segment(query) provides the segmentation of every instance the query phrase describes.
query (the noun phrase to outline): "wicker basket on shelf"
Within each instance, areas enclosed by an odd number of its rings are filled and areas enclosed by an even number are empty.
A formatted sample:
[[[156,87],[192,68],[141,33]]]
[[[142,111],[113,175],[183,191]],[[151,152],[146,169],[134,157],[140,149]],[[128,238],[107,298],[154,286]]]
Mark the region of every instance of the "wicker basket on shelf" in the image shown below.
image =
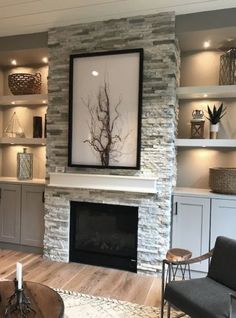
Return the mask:
[[[236,168],[210,168],[210,172],[209,181],[210,188],[213,192],[225,194],[236,194]]]
[[[8,84],[9,88],[13,95],[38,94],[42,93],[41,92],[41,74],[39,73],[32,74],[26,73],[13,73],[8,76]]]

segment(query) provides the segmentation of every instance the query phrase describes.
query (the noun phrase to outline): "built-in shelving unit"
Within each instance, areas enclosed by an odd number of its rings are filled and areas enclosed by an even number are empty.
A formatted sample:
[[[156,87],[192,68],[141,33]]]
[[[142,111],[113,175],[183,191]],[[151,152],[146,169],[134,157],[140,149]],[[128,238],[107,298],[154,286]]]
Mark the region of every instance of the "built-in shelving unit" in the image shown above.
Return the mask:
[[[0,96],[0,106],[31,106],[46,105],[48,102],[48,95],[46,94],[35,94],[33,95],[14,95]]]
[[[177,95],[179,99],[197,99],[216,98],[220,99],[225,98],[236,98],[236,85],[229,85],[215,86],[211,85],[213,86],[193,86],[179,87],[177,90]]]
[[[215,167],[235,167],[236,163],[236,133],[234,121],[236,117],[236,85],[218,85],[219,81],[220,65],[220,56],[224,53],[212,48],[210,50],[188,51],[182,53],[181,59],[180,86],[177,90],[177,96],[179,100],[178,129],[178,136],[175,142],[177,149],[177,187],[204,188],[209,187],[209,169]],[[214,105],[218,108],[222,102],[226,110],[226,114],[221,118],[219,128],[218,139],[209,139],[210,135],[210,123],[208,120],[208,105],[212,110]],[[205,120],[203,138],[199,139],[191,138],[191,122],[194,110],[203,110]]]
[[[46,138],[29,138],[5,137],[0,137],[0,145],[27,145],[32,146],[41,145],[45,146],[46,144]]]
[[[33,176],[34,180],[44,180],[45,176],[46,156],[46,137],[45,139],[46,129],[45,125],[48,100],[48,90],[47,85],[48,67],[47,62],[43,61],[47,54],[47,47],[43,51],[40,49],[33,49],[30,55],[31,49],[27,49],[28,57],[24,56],[26,52],[15,50],[5,52],[5,56],[10,56],[4,60],[0,59],[0,178],[6,178],[13,183],[17,176],[17,154],[23,152],[23,148],[26,147],[28,153],[32,153],[33,157]],[[8,84],[8,76],[14,73],[28,73],[32,74],[41,73],[41,83],[40,94],[13,95]],[[12,138],[6,137],[5,129],[12,126],[14,122],[16,126],[20,126],[24,134],[25,138],[16,137]],[[33,138],[34,116],[42,118],[42,138]],[[14,57],[16,64],[10,63]],[[12,121],[14,112],[17,118]]]
[[[225,148],[236,148],[236,140],[232,139],[177,139],[176,142],[176,146],[181,147],[198,147]]]

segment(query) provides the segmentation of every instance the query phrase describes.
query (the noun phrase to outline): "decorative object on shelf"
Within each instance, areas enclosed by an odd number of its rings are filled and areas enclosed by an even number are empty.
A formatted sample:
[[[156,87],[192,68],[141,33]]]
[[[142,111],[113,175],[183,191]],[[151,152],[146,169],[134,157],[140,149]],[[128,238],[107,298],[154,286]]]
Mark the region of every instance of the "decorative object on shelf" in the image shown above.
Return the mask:
[[[205,111],[196,109],[197,110],[193,110],[192,114],[191,127],[191,138],[201,139],[204,138],[204,127],[205,121],[203,117],[204,116],[204,112]]]
[[[27,153],[27,148],[23,148],[23,153],[17,153],[17,178],[20,180],[25,180],[32,179],[33,177],[33,154],[31,153]]]
[[[42,138],[42,117],[38,116],[34,116],[33,119],[33,138]]]
[[[8,84],[9,88],[13,95],[17,95],[36,94],[40,94],[41,90],[41,74],[39,73],[32,74],[26,73],[13,73],[8,76]]]
[[[236,194],[236,167],[234,168],[226,168],[220,167],[218,168],[210,168],[209,171],[209,184],[210,188],[213,192],[225,194]]]
[[[23,286],[22,265],[22,264],[17,262],[16,267],[16,277],[14,280],[14,292],[12,296],[10,297],[7,305],[5,310],[5,314],[4,317],[8,318],[12,317],[16,315],[21,318],[28,317],[29,313],[32,312],[36,314],[35,310],[31,307],[31,303],[28,297],[25,295]]]
[[[47,136],[47,114],[45,114],[44,125],[44,138],[48,137]]]
[[[140,169],[141,114],[142,92],[143,49],[130,49],[128,50],[122,50],[85,54],[76,54],[70,56],[70,97],[69,120],[69,166],[78,166],[100,168],[113,168]]]
[[[4,137],[17,137],[24,138],[25,136],[25,135],[21,126],[18,118],[16,114],[16,112],[14,112],[8,124],[3,133]]]
[[[233,47],[229,49],[220,57],[220,66],[219,81],[219,85],[232,85],[236,84],[236,48]]]
[[[215,105],[214,104],[212,111],[208,105],[207,106],[209,118],[208,116],[207,118],[210,122],[210,139],[216,139],[218,134],[219,128],[219,123],[221,119],[226,113],[226,106],[224,109],[223,104],[222,102],[221,104],[218,109],[217,109]]]

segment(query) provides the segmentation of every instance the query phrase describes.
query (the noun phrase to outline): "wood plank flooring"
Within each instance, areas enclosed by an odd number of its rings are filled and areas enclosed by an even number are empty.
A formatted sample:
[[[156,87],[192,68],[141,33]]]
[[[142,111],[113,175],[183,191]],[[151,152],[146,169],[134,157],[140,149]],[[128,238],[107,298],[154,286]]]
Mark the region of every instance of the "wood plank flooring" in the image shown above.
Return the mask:
[[[160,302],[160,278],[141,275],[124,271],[74,263],[64,263],[54,262],[43,259],[41,255],[0,249],[0,279],[5,279],[12,280],[15,276],[16,261],[23,263],[23,270],[24,280],[42,283],[51,287],[75,291],[96,296],[110,297],[113,298],[151,306],[159,306]]]

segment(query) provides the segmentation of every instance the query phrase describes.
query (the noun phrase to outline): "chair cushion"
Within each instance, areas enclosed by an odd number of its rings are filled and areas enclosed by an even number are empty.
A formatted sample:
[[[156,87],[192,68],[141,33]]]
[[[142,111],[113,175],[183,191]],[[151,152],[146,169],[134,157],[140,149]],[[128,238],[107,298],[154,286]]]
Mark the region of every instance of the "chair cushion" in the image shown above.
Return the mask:
[[[223,285],[222,285],[207,277],[206,278],[194,279],[190,280],[178,281],[173,281],[167,284],[165,291],[165,299],[178,308],[193,318],[224,318],[229,317],[230,296],[229,295],[233,291]]]
[[[214,251],[209,269],[208,276],[213,279],[236,291],[236,240],[220,236],[216,240]]]

